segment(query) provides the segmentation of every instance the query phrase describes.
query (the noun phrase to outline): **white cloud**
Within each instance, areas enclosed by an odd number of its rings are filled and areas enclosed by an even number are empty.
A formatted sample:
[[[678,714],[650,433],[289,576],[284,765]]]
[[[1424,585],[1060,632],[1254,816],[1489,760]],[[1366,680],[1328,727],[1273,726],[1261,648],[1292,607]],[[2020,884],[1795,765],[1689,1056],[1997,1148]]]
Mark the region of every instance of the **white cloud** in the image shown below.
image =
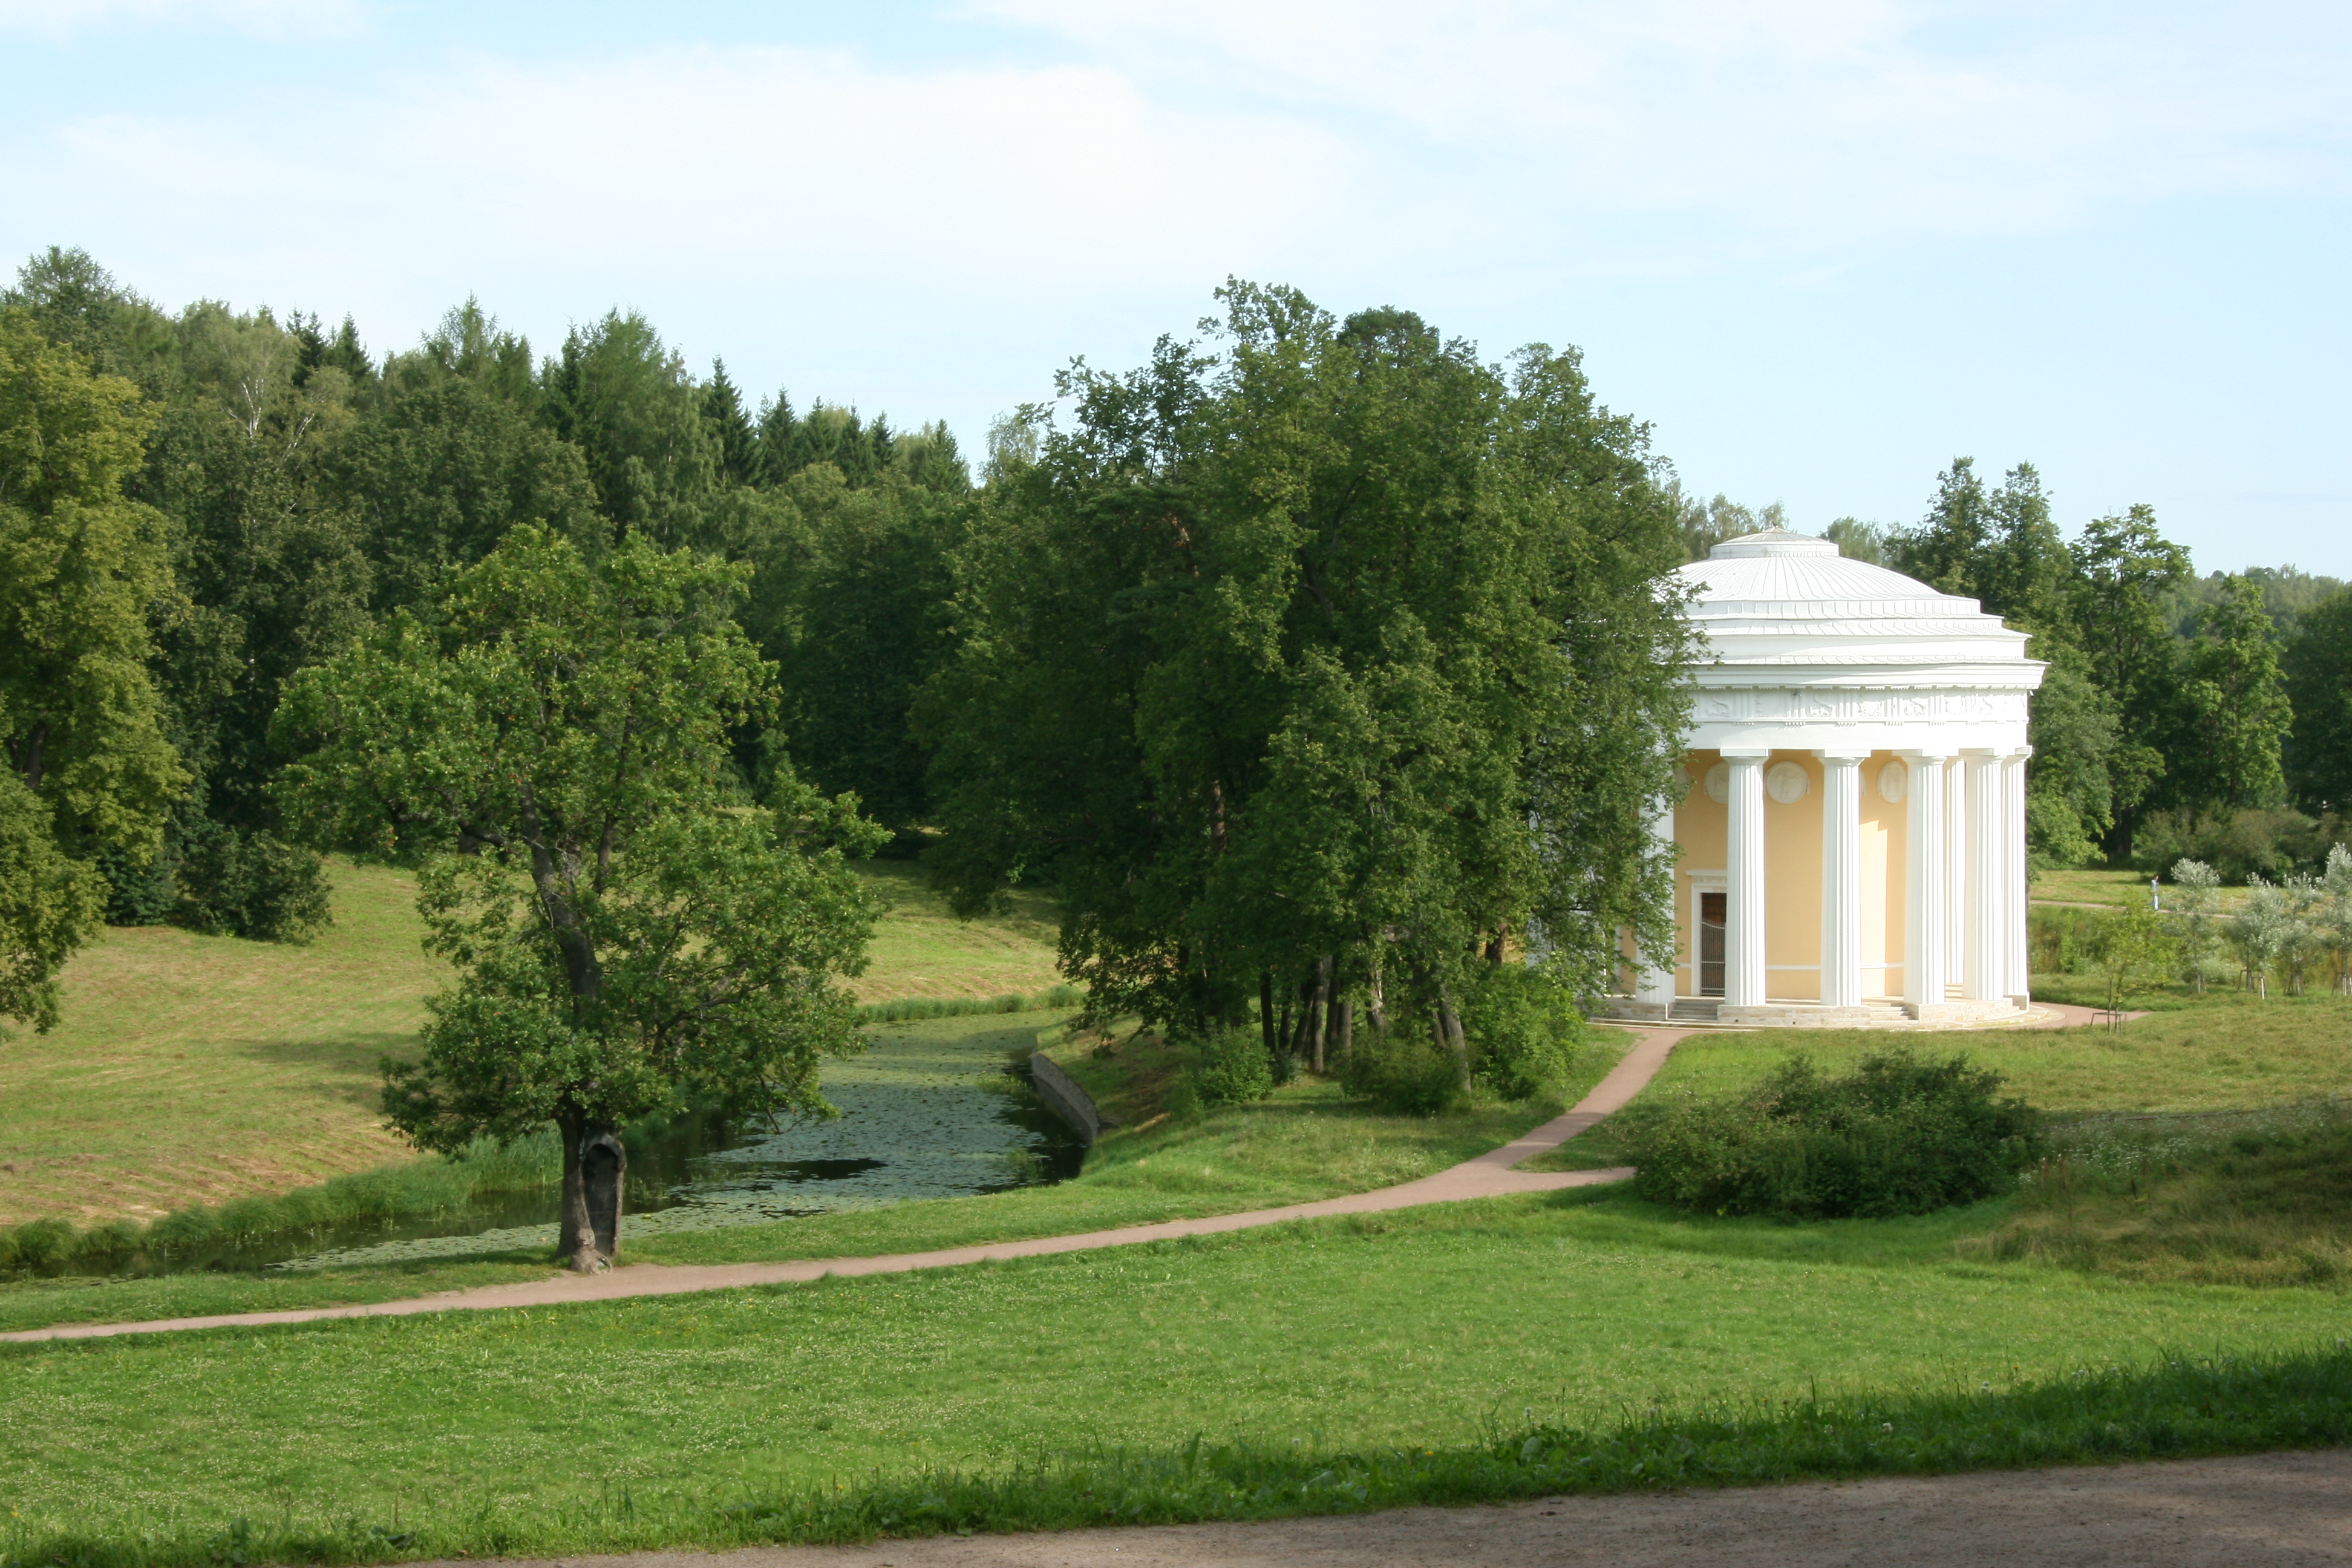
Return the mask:
[[[1354,116],[1368,131],[1479,172],[1489,188],[1569,208],[1697,213],[1774,242],[1798,233],[1833,242],[1926,233],[2028,230],[2069,222],[2100,205],[2219,190],[2345,188],[2352,103],[2341,85],[2352,54],[2341,9],[2294,4],[2189,9],[2051,5],[2012,16],[1879,0],[1659,0],[1551,5],[1217,0],[1178,7],[1124,0],[978,0],[977,12],[1056,34],[1150,89],[1287,103],[1299,112]]]
[[[354,37],[365,30],[369,17],[362,0],[0,0],[0,35],[14,34],[58,42],[111,29],[210,31],[268,39]]]

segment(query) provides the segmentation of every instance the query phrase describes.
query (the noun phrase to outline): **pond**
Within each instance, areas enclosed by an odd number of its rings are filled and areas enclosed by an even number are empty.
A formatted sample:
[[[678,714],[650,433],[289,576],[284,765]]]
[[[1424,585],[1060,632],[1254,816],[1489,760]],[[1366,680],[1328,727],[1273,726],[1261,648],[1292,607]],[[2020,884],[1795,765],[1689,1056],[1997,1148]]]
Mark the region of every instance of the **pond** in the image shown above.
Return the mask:
[[[1040,1030],[1058,1017],[1032,1012],[872,1025],[864,1056],[824,1064],[824,1092],[843,1112],[835,1121],[731,1127],[693,1116],[630,1132],[624,1238],[772,1221],[921,1198],[966,1195],[1055,1181],[1076,1174],[1086,1151],[1075,1134],[1035,1100],[1024,1067]],[[132,1273],[158,1267],[304,1269],[554,1247],[559,1195],[552,1188],[486,1194],[464,1209],[401,1221],[349,1223],[268,1245],[196,1258],[135,1260]]]

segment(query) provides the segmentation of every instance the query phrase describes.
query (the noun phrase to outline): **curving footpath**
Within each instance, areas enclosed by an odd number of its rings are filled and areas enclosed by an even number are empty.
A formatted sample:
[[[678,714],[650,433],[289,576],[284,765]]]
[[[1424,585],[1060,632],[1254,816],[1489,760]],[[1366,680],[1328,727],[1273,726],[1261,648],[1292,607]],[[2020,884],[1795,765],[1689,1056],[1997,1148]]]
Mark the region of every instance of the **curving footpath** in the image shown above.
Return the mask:
[[[898,1255],[714,1266],[634,1265],[593,1275],[556,1275],[541,1280],[448,1292],[383,1303],[116,1323],[67,1325],[0,1334],[0,1342],[34,1342],[606,1300],[916,1270],[1045,1256],[1224,1233],[1300,1220],[1620,1182],[1635,1174],[1630,1167],[1569,1173],[1525,1173],[1510,1168],[1575,1136],[1628,1103],[1657,1074],[1673,1046],[1695,1029],[1636,1027],[1637,1044],[1574,1109],[1510,1142],[1429,1177],[1377,1191],[1268,1209],[1107,1230]]]

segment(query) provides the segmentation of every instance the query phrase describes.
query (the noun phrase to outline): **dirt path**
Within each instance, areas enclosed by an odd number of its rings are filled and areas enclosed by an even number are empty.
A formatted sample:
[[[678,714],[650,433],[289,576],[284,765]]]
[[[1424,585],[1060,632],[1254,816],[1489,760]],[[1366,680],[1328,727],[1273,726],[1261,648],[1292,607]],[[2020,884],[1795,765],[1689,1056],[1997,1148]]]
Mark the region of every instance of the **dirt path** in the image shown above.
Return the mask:
[[[28,1342],[565,1303],[671,1294],[812,1280],[822,1277],[882,1274],[1066,1253],[1228,1232],[1306,1219],[1617,1182],[1633,1176],[1630,1167],[1570,1173],[1524,1173],[1510,1167],[1557,1146],[1629,1102],[1657,1074],[1673,1045],[1693,1030],[1636,1027],[1637,1044],[1575,1109],[1508,1143],[1430,1177],[1382,1190],[1276,1208],[1108,1230],[900,1255],[716,1266],[633,1265],[595,1275],[555,1275],[544,1279],[355,1306],[57,1327],[0,1334],[0,1341]]]
[[[679,1552],[563,1559],[563,1568],[1556,1568],[1581,1564],[1634,1568],[1829,1568],[1897,1563],[1906,1568],[2195,1568],[2352,1563],[2352,1452],[2333,1450],[2233,1458],[1633,1495],[1246,1523],[1104,1529],[1062,1533],[888,1541],[845,1548],[752,1548],[718,1553]]]

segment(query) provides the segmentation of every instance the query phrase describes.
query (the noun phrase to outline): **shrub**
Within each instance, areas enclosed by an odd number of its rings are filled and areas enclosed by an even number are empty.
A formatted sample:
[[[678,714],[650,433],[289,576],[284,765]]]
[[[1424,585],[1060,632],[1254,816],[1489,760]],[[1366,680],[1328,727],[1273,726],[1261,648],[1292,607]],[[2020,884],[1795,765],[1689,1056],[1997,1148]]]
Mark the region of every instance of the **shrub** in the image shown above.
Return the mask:
[[[186,846],[177,875],[184,900],[177,918],[192,929],[212,934],[231,934],[254,940],[299,942],[331,922],[328,889],[320,855],[262,833],[248,833],[219,825],[209,825]]]
[[[16,1267],[30,1269],[54,1268],[73,1256],[76,1249],[76,1233],[69,1224],[57,1218],[44,1218],[16,1227],[13,1236]]]
[[[2245,808],[2208,816],[2177,810],[2154,813],[2134,832],[2134,861],[2145,871],[2161,874],[2184,857],[2213,867],[2226,883],[2242,885],[2252,874],[2276,879],[2300,869],[2316,870],[2323,865],[2332,838],[2326,825],[2288,809]]]
[[[1626,1129],[1622,1139],[1639,1172],[1635,1189],[1642,1196],[1696,1211],[1723,1215],[1772,1214],[1789,1217],[1880,1216],[1924,1213],[1976,1201],[2011,1188],[2041,1150],[2039,1114],[2016,1100],[1995,1100],[2001,1075],[1971,1066],[1963,1055],[1935,1062],[1898,1050],[1865,1057],[1846,1078],[1827,1078],[1804,1056],[1792,1056],[1750,1091],[1735,1099],[1694,1103]]]
[[[1515,1101],[1530,1100],[1554,1090],[1564,1079],[1580,1037],[1582,1020],[1570,995],[1540,972],[1517,965],[1489,966],[1479,973],[1463,1012],[1475,1077],[1502,1099]]]
[[[166,1252],[198,1250],[216,1244],[219,1238],[217,1220],[211,1211],[199,1205],[168,1214],[152,1225],[147,1235],[148,1245],[156,1251]]]
[[[1375,1034],[1359,1034],[1340,1068],[1341,1086],[1349,1097],[1367,1101],[1386,1113],[1402,1115],[1434,1116],[1457,1108],[1465,1101],[1456,1058],[1417,1033]]]
[[[1202,1108],[1253,1102],[1266,1098],[1273,1087],[1272,1067],[1256,1029],[1227,1026],[1186,1040],[1187,1060],[1183,1071],[1184,1083],[1195,1103]]]
[[[126,1258],[138,1250],[143,1240],[144,1227],[130,1219],[117,1219],[94,1227],[81,1235],[77,1243],[76,1257],[94,1262],[110,1261]]]

